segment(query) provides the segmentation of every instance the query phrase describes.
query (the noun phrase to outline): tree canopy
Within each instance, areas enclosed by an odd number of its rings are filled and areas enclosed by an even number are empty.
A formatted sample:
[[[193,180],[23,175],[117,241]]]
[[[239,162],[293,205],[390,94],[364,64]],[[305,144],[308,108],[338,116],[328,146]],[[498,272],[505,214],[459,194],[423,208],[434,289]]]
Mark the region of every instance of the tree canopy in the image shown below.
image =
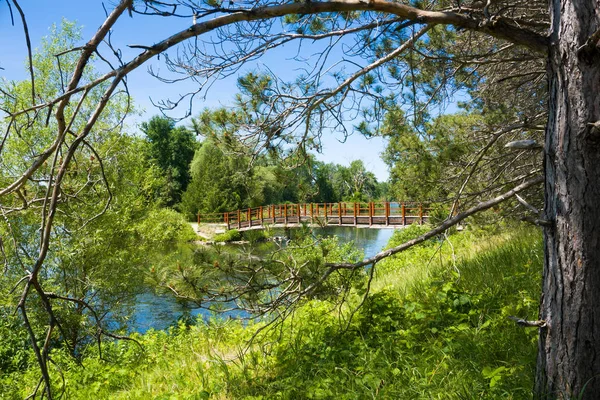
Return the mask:
[[[148,160],[156,165],[164,175],[167,183],[163,189],[165,201],[168,206],[173,206],[181,200],[181,195],[186,189],[190,179],[189,165],[194,155],[197,144],[194,137],[190,131],[183,127],[175,127],[175,121],[165,117],[154,116],[147,122],[142,123],[141,128],[148,140],[148,144],[146,152]]]
[[[197,213],[212,214],[273,204],[316,202],[367,201],[378,199],[381,194],[380,185],[373,173],[368,171],[360,160],[352,161],[348,167],[318,161],[311,153],[300,159],[272,150],[266,153],[256,154],[239,140],[239,131],[244,125],[233,122],[246,112],[242,109],[235,108],[231,111],[222,109],[212,110],[205,110],[191,122],[199,134],[205,138],[190,164],[191,181],[182,198],[180,208],[188,217],[193,219]]]

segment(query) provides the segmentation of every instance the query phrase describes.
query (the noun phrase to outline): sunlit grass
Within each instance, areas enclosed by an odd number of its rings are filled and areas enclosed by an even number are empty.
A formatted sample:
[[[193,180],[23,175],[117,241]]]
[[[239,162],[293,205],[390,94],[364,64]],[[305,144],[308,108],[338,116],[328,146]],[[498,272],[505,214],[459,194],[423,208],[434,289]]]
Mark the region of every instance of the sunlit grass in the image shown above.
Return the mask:
[[[395,290],[405,295],[408,291],[426,288],[430,279],[441,273],[451,271],[461,274],[461,264],[477,255],[516,237],[519,235],[511,230],[505,233],[487,234],[480,232],[464,231],[451,235],[441,236],[384,260],[377,265],[376,276],[372,285],[374,291],[378,291],[386,288]],[[387,247],[391,248],[417,236],[427,231],[431,227],[415,225],[395,233]]]

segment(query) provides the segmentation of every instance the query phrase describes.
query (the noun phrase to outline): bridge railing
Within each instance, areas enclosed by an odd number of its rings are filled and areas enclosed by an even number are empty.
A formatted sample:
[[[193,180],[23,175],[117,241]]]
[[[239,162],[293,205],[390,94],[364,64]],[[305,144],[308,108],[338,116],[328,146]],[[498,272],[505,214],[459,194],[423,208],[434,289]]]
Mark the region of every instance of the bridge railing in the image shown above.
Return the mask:
[[[198,214],[198,223],[205,222],[214,222],[225,223],[228,229],[241,229],[274,224],[315,223],[322,225],[408,225],[415,223],[423,224],[428,221],[431,208],[430,203],[408,202],[370,202],[366,203],[352,202],[339,202],[335,203],[318,203],[282,204],[263,206],[222,213]]]

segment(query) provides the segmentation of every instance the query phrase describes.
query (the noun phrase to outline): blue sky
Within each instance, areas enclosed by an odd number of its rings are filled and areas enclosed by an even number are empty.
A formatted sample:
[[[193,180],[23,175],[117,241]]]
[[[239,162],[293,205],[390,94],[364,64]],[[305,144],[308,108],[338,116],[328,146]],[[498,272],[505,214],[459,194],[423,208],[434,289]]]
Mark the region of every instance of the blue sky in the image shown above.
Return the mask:
[[[33,47],[39,47],[41,37],[48,35],[50,25],[59,23],[64,18],[71,21],[75,21],[81,26],[84,40],[88,40],[105,19],[101,0],[29,0],[20,3],[26,15]],[[129,60],[140,51],[127,48],[126,44],[137,44],[150,45],[187,27],[192,22],[185,19],[135,16],[122,18],[114,28],[113,44],[123,51],[124,59]],[[320,160],[347,165],[353,160],[361,159],[369,170],[373,171],[379,180],[386,180],[388,176],[387,166],[379,158],[386,144],[382,138],[367,139],[358,134],[351,135],[342,145],[342,137],[323,133],[323,153],[317,156]],[[10,15],[5,0],[0,0],[0,68],[0,76],[9,79],[27,79],[25,66],[26,50],[22,27],[15,9],[15,26],[11,25]],[[146,68],[142,67],[131,74],[128,78],[130,90],[138,107],[144,110],[141,117],[130,122],[133,126],[158,112],[149,99],[156,101],[169,98],[176,98],[178,94],[187,93],[187,85],[168,85],[160,82],[148,74]],[[206,107],[228,106],[237,90],[234,77],[217,82],[203,99],[197,99],[193,105],[193,114],[196,114]],[[276,53],[268,54],[256,63],[243,68],[240,73],[246,72],[265,66],[279,73],[293,75],[298,65],[288,60],[295,51],[295,46]],[[114,1],[109,0],[105,2],[109,12]],[[155,61],[152,66],[160,68],[160,62]],[[173,116],[180,116],[185,111],[181,110]],[[305,47],[304,51],[311,51]]]

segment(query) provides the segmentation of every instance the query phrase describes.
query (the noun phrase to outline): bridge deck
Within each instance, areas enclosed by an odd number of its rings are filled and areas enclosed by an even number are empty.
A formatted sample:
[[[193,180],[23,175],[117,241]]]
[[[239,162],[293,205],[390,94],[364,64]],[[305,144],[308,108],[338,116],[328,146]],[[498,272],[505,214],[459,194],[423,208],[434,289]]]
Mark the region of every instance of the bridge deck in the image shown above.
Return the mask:
[[[393,227],[410,225],[415,223],[422,224],[429,220],[430,207],[421,203],[405,202],[353,203],[341,202],[339,203],[313,203],[272,205],[216,214],[198,214],[198,224],[202,221],[219,222],[225,223],[228,229],[246,230],[255,229],[262,229],[268,226],[285,226],[296,225],[305,223],[320,226]]]

